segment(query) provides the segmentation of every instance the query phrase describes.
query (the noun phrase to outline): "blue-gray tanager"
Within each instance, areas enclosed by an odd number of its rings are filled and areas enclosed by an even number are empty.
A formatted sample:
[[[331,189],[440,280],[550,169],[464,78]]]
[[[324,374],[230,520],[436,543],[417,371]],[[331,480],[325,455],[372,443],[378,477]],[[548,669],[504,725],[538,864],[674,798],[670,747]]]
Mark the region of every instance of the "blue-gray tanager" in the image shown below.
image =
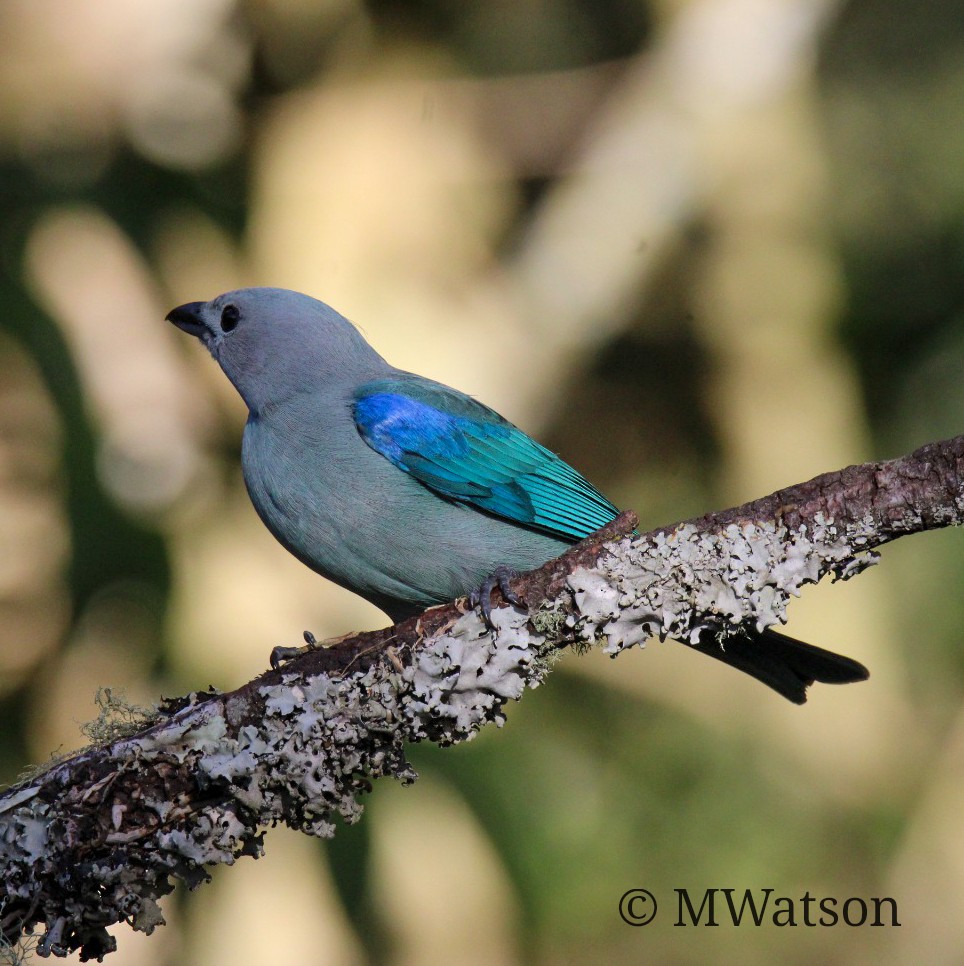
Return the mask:
[[[302,294],[278,288],[249,288],[226,293],[210,301],[188,303],[172,310],[166,319],[203,342],[247,403],[249,414],[243,437],[242,468],[250,498],[266,526],[289,551],[311,568],[382,608],[395,622],[481,588],[485,607],[496,577],[504,588],[507,572],[534,569],[616,517],[618,510],[574,469],[489,408],[457,390],[389,365],[346,318],[324,303]],[[841,683],[864,679],[868,671],[854,661],[771,632],[728,640],[725,649],[709,640],[697,648],[758,678],[791,700],[801,704],[813,680]]]

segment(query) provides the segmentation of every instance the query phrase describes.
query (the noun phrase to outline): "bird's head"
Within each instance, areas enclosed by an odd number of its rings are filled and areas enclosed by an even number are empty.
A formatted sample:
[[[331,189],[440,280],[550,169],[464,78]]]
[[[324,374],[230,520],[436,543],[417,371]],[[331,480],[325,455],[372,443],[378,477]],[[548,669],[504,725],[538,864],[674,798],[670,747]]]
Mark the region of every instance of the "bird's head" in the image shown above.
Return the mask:
[[[342,381],[348,383],[371,378],[385,369],[386,364],[351,323],[328,305],[301,293],[279,288],[246,288],[225,293],[207,302],[190,302],[173,309],[165,318],[181,329],[197,338],[207,347],[253,412],[300,391]]]

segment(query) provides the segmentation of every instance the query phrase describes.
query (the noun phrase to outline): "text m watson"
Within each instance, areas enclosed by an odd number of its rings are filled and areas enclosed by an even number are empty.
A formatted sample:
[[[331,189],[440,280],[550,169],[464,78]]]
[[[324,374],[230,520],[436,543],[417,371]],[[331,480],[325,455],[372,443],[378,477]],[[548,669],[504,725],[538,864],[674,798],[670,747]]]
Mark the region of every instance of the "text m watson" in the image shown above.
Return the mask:
[[[708,888],[703,891],[697,907],[687,889],[675,889],[678,899],[678,916],[674,926],[698,925],[717,926],[723,924],[760,926],[767,922],[777,926],[831,927],[841,924],[853,927],[864,926],[900,926],[896,900],[890,897],[850,897],[842,900],[834,897],[814,897],[807,891],[801,897],[775,896],[772,888],[739,891],[732,888]]]

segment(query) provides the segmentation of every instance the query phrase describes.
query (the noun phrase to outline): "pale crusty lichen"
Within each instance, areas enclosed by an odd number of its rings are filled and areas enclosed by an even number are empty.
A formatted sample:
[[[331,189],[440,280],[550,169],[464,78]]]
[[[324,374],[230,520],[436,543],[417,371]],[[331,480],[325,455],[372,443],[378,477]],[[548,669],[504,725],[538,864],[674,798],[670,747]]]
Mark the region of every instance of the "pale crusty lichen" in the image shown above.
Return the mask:
[[[448,632],[432,645],[419,650],[412,665],[404,671],[412,690],[412,698],[405,707],[414,740],[428,738],[444,746],[470,738],[490,719],[500,727],[505,720],[501,710],[507,700],[520,698],[526,686],[537,686],[545,672],[545,665],[539,659],[544,639],[529,626],[527,614],[515,608],[503,607],[492,611],[493,630],[489,633],[476,612],[463,615]]]
[[[568,623],[578,638],[587,641],[604,638],[603,650],[612,655],[654,637],[697,643],[708,629],[721,638],[751,627],[758,631],[785,621],[790,596],[799,596],[803,585],[816,582],[830,571],[839,579],[847,579],[878,560],[876,553],[855,551],[854,533],[843,532],[818,515],[815,525],[791,532],[773,523],[732,525],[717,533],[701,533],[689,524],[651,538],[625,539],[591,569],[579,568],[568,579],[577,606]]]

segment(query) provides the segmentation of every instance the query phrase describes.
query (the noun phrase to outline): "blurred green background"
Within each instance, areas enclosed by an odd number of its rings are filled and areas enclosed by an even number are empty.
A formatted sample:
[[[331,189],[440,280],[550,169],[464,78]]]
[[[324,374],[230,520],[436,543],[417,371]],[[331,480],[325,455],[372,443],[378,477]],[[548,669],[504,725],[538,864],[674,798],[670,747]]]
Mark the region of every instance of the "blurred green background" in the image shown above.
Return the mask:
[[[564,455],[612,497],[654,526],[733,504],[849,463],[892,456],[960,431],[964,420],[964,7],[962,0],[421,0],[1,0],[0,30],[0,779],[11,781],[24,764],[79,745],[98,685],[116,686],[141,703],[213,684],[229,690],[263,670],[272,645],[384,624],[381,614],[304,569],[264,532],[244,494],[238,460],[244,407],[205,351],[162,320],[172,306],[247,284],[285,285],[324,298],[357,322],[390,361],[475,393]],[[509,710],[508,726],[455,749],[412,748],[422,780],[413,787],[376,786],[362,822],[322,844],[279,828],[267,835],[267,857],[216,871],[213,885],[165,900],[170,925],[149,939],[118,928],[119,964],[354,963],[956,963],[964,958],[964,650],[960,645],[964,535],[948,531],[900,541],[859,581],[813,589],[791,609],[791,633],[855,656],[873,669],[869,684],[815,690],[800,710],[736,673],[667,642],[618,658],[566,656],[546,685]],[[779,896],[894,896],[902,928],[675,928],[674,888],[773,888]],[[648,887],[662,908],[645,930],[626,927],[616,912],[620,894]]]

